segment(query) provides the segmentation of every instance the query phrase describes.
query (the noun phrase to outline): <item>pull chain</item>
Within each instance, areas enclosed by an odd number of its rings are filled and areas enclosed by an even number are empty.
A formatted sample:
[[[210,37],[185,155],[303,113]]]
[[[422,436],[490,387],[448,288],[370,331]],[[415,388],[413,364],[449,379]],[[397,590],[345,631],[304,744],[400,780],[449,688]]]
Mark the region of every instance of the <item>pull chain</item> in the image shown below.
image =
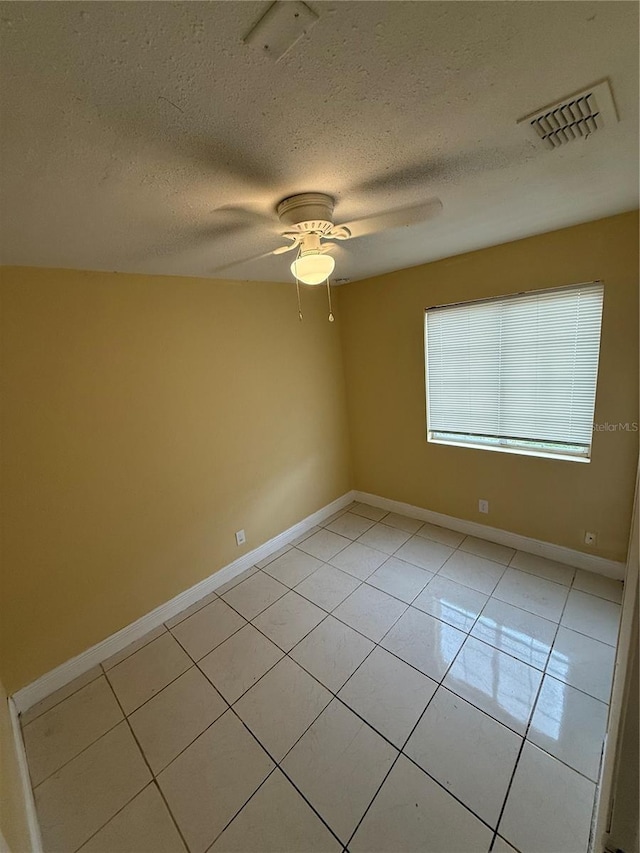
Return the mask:
[[[301,308],[300,292],[299,283],[299,282],[296,276],[296,288],[297,292],[298,310],[299,320],[302,321],[303,319],[303,314]]]
[[[331,296],[329,278],[328,276],[326,281],[328,298],[329,309],[329,313],[328,318],[329,322],[334,322],[334,316],[332,310]]]

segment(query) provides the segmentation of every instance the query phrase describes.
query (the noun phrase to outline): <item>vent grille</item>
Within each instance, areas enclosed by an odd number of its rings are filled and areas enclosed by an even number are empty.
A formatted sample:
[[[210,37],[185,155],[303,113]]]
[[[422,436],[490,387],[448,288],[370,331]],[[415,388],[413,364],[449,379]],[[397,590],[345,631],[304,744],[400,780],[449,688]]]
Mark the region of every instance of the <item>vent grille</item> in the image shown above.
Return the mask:
[[[618,121],[608,80],[604,81],[583,91],[567,97],[561,101],[522,119],[518,123],[524,125],[529,133],[533,132],[536,139],[550,149],[559,148],[577,139],[585,139],[608,124]]]

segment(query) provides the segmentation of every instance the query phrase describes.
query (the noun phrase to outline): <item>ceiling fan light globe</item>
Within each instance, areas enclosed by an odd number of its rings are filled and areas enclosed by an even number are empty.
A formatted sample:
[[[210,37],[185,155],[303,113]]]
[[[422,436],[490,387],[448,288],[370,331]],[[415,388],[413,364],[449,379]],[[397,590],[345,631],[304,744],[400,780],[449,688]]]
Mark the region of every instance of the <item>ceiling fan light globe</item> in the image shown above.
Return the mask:
[[[291,264],[291,272],[300,282],[311,285],[316,285],[324,283],[334,271],[335,265],[335,261],[330,255],[318,253],[311,253],[302,255]]]

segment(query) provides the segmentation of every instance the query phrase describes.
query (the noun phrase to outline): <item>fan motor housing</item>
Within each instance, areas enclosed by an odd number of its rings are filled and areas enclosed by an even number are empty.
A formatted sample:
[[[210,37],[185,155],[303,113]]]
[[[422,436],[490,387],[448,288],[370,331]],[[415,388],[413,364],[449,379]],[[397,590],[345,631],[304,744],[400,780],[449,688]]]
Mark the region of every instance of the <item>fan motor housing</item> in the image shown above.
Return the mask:
[[[334,198],[322,193],[304,193],[285,198],[278,204],[276,209],[281,223],[288,229],[305,233],[326,233],[332,229],[333,222]]]

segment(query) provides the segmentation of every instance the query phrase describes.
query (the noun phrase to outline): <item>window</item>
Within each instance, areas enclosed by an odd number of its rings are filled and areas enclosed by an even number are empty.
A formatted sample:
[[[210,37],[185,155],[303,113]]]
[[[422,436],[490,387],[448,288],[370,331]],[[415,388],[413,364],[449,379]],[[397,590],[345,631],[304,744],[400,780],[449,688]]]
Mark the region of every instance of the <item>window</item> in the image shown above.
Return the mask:
[[[562,288],[431,308],[426,310],[425,333],[427,409],[427,441],[533,455],[552,456],[589,462],[593,427],[603,296],[601,281]]]

